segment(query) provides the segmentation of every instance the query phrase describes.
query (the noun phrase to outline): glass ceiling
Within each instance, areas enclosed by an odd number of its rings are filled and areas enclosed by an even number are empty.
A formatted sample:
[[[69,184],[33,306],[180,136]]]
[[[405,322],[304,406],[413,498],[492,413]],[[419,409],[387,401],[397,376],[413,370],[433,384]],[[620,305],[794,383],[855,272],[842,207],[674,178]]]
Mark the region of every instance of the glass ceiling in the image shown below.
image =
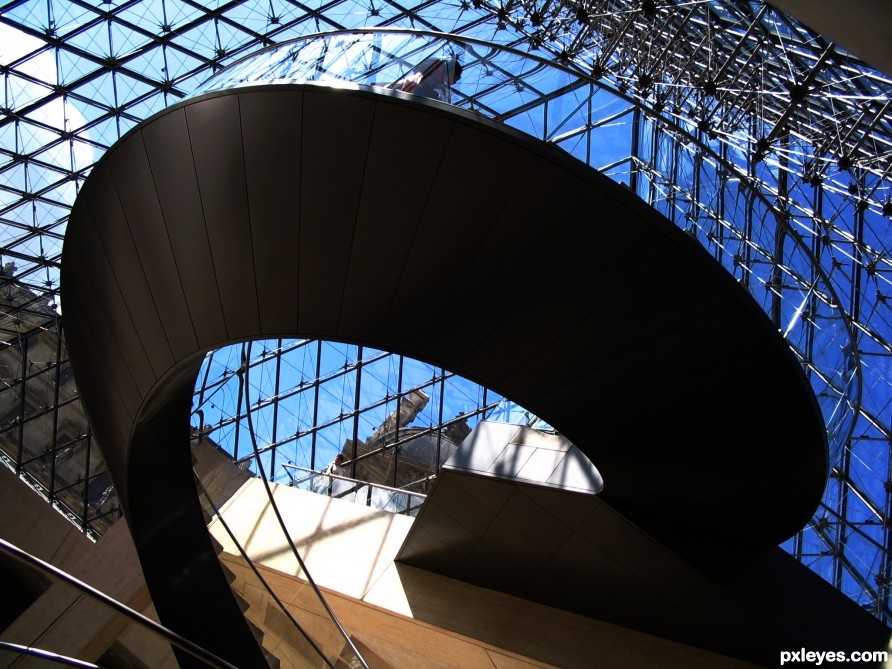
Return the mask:
[[[3,372],[1,439],[19,443],[18,455],[6,457],[19,472],[27,469],[21,445],[26,439],[25,422],[35,416],[64,421],[51,392],[38,410],[15,401],[38,376],[25,368],[22,343],[58,326],[58,264],[67,215],[81,182],[106,149],[141,120],[190,94],[212,73],[259,48],[319,32],[376,25],[431,30],[511,47],[577,70],[590,78],[577,106],[567,104],[567,91],[538,87],[534,73],[509,73],[498,87],[478,89],[463,102],[493,118],[541,135],[625,184],[699,239],[751,292],[782,330],[798,322],[790,341],[810,375],[819,376],[830,400],[824,409],[832,430],[841,435],[826,495],[811,524],[783,547],[886,623],[892,621],[888,595],[892,577],[890,435],[892,428],[890,289],[892,118],[888,117],[892,81],[761,2],[646,0],[571,2],[546,0],[389,2],[382,0],[335,0],[324,4],[277,0],[194,1],[190,0],[19,0],[0,7],[0,74],[3,78],[0,125],[0,243],[7,295],[2,340],[18,362]],[[235,356],[218,374],[238,379],[234,371],[263,351],[298,350],[315,362],[306,345],[276,342]],[[77,427],[68,440],[50,439],[43,457],[29,460],[54,470],[64,448],[89,441],[86,427]],[[233,393],[235,404],[215,419],[235,428],[244,412],[240,393]],[[64,352],[60,345],[43,363],[64,382]],[[77,495],[107,505],[107,480],[98,489]],[[344,351],[348,368],[376,352]],[[87,457],[83,480],[97,479],[95,458]],[[12,312],[23,302],[37,319],[24,320]],[[636,272],[635,249],[624,249],[630,275]],[[834,419],[833,406],[853,411],[853,420]],[[449,383],[445,370],[429,370],[434,383]],[[475,394],[475,417],[492,402]],[[478,82],[488,76],[484,58],[479,60]],[[215,386],[210,374],[198,392]],[[369,429],[381,418],[369,413]],[[77,401],[65,393],[66,408]],[[52,499],[57,488],[43,485]]]

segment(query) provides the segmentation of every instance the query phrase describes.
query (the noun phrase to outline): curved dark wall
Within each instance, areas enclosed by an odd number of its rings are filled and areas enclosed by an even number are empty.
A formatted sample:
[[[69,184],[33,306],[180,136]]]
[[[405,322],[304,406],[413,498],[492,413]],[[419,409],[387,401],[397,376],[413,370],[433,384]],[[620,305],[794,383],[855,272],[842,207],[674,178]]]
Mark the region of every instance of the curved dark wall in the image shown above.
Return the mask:
[[[95,167],[71,213],[62,260],[65,331],[76,379],[128,519],[161,619],[245,667],[259,661],[240,631],[221,633],[222,608],[213,624],[200,622],[209,597],[225,599],[191,479],[187,436],[191,392],[204,352],[225,344],[257,337],[309,336],[355,342],[423,359],[491,387],[551,422],[592,459],[605,478],[605,500],[670,544],[733,541],[754,549],[779,543],[807,522],[822,495],[827,469],[824,427],[814,396],[787,345],[749,296],[699,245],[623,188],[553,147],[451,108],[395,94],[304,85],[276,86],[230,91],[185,102],[151,118],[119,142]]]

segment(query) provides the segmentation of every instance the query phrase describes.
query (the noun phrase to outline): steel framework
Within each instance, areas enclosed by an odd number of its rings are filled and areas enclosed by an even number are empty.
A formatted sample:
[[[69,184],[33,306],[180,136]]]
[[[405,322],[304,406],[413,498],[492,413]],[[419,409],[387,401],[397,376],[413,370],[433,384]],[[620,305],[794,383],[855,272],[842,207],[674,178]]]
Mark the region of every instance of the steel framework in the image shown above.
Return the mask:
[[[58,263],[67,215],[80,184],[104,150],[144,118],[191,93],[211,73],[258,48],[313,33],[375,25],[436,30],[523,50],[584,73],[590,92],[601,86],[624,104],[597,105],[590,93],[583,111],[549,103],[568,92],[539,90],[530,74],[505,76],[502,87],[464,102],[491,117],[525,129],[535,115],[546,138],[602,168],[686,228],[729,267],[783,329],[790,318],[777,301],[791,283],[821,279],[829,289],[821,304],[805,298],[798,312],[802,333],[792,343],[811,374],[827,373],[813,342],[832,324],[820,304],[835,308],[850,341],[838,368],[850,368],[853,375],[826,379],[857,414],[835,458],[825,499],[810,525],[783,547],[885,622],[892,622],[889,597],[892,574],[892,491],[890,358],[892,346],[889,300],[892,195],[889,106],[892,80],[762,2],[654,0],[551,1],[425,0],[409,3],[380,0],[338,0],[309,4],[288,0],[195,1],[191,0],[13,0],[0,7],[0,66],[4,87],[0,110],[0,228],[4,273],[2,418],[0,432],[5,460],[84,528],[98,535],[115,515],[114,500],[84,419],[73,416],[79,400],[70,381],[59,328]],[[401,371],[416,363],[378,352],[319,342],[272,342],[214,355],[196,397],[196,427],[235,431],[245,428],[244,418],[269,415],[264,444],[309,443],[304,449],[268,451],[301,466],[319,467],[344,441],[369,435],[413,388],[436,397],[429,405],[428,429],[439,434],[457,417],[473,420],[503,405],[480,389],[460,388],[467,402],[449,407],[445,385],[454,383],[446,370],[427,370],[410,380]],[[279,428],[290,397],[305,400],[304,424]],[[790,258],[792,236],[800,240],[814,266],[809,277]],[[245,393],[247,370],[266,382]],[[293,367],[298,380],[282,385],[281,369]],[[762,198],[758,201],[733,196],[745,187]],[[635,272],[635,249],[627,250],[630,276]],[[318,444],[337,429],[326,449]],[[647,299],[660,299],[656,285]],[[212,401],[229,393],[229,403]]]

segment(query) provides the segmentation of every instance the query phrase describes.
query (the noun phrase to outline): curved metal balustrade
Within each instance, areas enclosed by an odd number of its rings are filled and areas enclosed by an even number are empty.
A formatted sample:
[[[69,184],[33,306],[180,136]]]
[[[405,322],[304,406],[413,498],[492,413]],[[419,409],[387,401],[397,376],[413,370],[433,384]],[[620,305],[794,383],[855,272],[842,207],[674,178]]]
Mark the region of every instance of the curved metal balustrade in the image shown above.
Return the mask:
[[[208,539],[188,464],[188,424],[193,388],[205,352],[224,344],[255,338],[311,334],[400,352],[450,369],[514,399],[548,421],[595,461],[605,480],[604,500],[675,547],[746,538],[751,551],[775,544],[794,533],[811,516],[823,490],[827,470],[826,433],[804,373],[778,331],[741,286],[689,237],[622,187],[550,145],[461,109],[381,88],[308,83],[270,84],[201,95],[164,111],[124,137],[90,175],[72,213],[64,247],[62,291],[71,364],[129,522],[156,607],[167,623],[234,662],[256,663]],[[466,302],[469,289],[493,284],[511,274],[516,294],[498,303]],[[636,299],[657,271],[671,292],[668,300],[640,309]],[[622,250],[633,247],[647,258],[638,281],[621,280]],[[447,332],[437,327],[439,313],[462,307],[473,326]],[[200,614],[213,601],[220,617],[210,626]],[[400,139],[425,137],[407,154]],[[394,262],[381,267],[375,248],[392,255]],[[489,178],[468,179],[470,164]],[[593,346],[598,355],[580,359]]]
[[[619,172],[611,164],[612,127],[592,112],[593,107],[623,109],[630,104],[629,96],[579,71],[526,53],[477,40],[422,31],[363,29],[308,36],[268,48],[234,63],[199,86],[194,95],[258,84],[316,81],[332,85],[358,84],[400,91],[408,89],[403,83],[421,64],[458,62],[463,66],[459,81],[410,94],[440,100],[503,123],[558,146],[632,188],[709,249],[765,310],[803,363],[826,418],[832,463],[850,438],[859,409],[861,386],[857,350],[841,303],[810,246],[790,222],[789,213],[777,209],[752,177],[737,162],[698,140],[688,129],[652,112],[641,116],[637,122],[650,128],[646,132],[656,143],[661,135],[689,144],[692,172],[687,190],[678,181],[671,187],[660,178],[661,170],[636,165]],[[507,102],[517,106],[517,97],[530,99],[523,111],[506,118],[500,112]],[[593,147],[583,155],[576,151],[581,134],[594,134]],[[647,301],[667,299],[656,285],[640,305],[647,310]],[[426,138],[406,136],[393,140],[405,145],[407,151]],[[633,257],[638,252],[634,245],[616,251]],[[395,182],[390,189],[398,200],[402,185]],[[469,167],[469,179],[486,178]],[[442,79],[442,72],[426,73],[432,79]]]
[[[889,580],[888,465],[889,332],[887,207],[890,189],[883,162],[887,157],[889,79],[781,13],[762,3],[596,2],[585,6],[529,0],[503,5],[486,1],[450,4],[337,0],[317,10],[248,0],[213,7],[194,4],[186,11],[147,12],[141,2],[95,7],[54,2],[34,3],[17,0],[3,6],[5,95],[2,128],[4,262],[16,262],[15,283],[57,305],[58,259],[67,212],[76,190],[101,152],[147,115],[186,95],[210,72],[263,45],[324,29],[373,24],[428,26],[532,51],[552,61],[573,64],[597,77],[600,85],[626,92],[634,102],[623,108],[592,105],[591,129],[582,124],[561,139],[581,158],[597,143],[605,124],[616,130],[614,161],[601,167],[661,207],[715,253],[738,257],[738,277],[751,277],[764,303],[777,286],[768,267],[776,260],[774,248],[726,247],[725,225],[743,237],[767,214],[739,199],[731,213],[718,215],[734,197],[735,182],[717,171],[684,136],[650,123],[638,107],[668,114],[704,144],[744,170],[806,238],[830,278],[857,333],[856,345],[842,356],[860,358],[865,396],[852,441],[833,465],[833,480],[812,523],[784,548],[887,621]],[[68,378],[67,362],[30,354],[21,373],[17,356],[4,379],[10,411],[3,429],[12,468],[40,482],[45,495],[58,500],[79,525],[96,529],[116,515],[114,495],[87,427],[74,429],[72,440],[54,441],[54,424],[65,416],[77,395],[57,412],[42,379]],[[810,330],[824,329],[828,319],[805,302],[800,350],[813,375],[827,365],[810,363]],[[529,98],[518,98],[495,111],[507,119],[524,114]],[[551,107],[545,120],[554,127],[573,117],[572,108]],[[3,337],[15,347],[51,333],[41,328],[18,339],[14,332]],[[830,382],[839,398],[850,376],[845,373]],[[625,275],[635,277],[638,256],[629,254]],[[786,119],[796,131],[778,134]],[[80,478],[66,478],[76,466],[83,470]],[[234,403],[228,413],[243,416]]]

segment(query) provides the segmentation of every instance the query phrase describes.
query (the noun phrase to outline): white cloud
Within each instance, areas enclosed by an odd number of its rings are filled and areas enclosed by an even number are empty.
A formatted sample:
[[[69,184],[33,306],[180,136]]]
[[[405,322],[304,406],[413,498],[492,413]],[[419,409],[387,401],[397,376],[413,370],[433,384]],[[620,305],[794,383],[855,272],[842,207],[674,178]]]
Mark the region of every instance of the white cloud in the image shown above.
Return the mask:
[[[46,45],[39,39],[28,35],[13,27],[0,24],[0,64],[9,65],[31,54],[35,55],[15,65],[15,71],[51,85],[58,83],[55,56],[52,49],[40,50]],[[72,101],[56,98],[29,113],[27,118],[44,125],[63,131],[82,127],[86,122],[85,118]],[[22,154],[31,154],[57,137],[55,133],[32,126],[8,124],[1,130],[0,139],[4,148]],[[95,161],[93,148],[82,142],[64,143],[38,156],[40,160],[57,166],[63,170],[78,169],[91,165]],[[20,77],[9,75],[4,99],[0,100],[0,105],[17,109],[48,95],[48,88],[30,82]],[[22,190],[38,190],[46,185],[45,180],[37,179],[25,184],[25,169],[13,169],[4,174],[13,182],[6,184]],[[62,197],[68,205],[72,204],[75,197],[74,183],[64,186]],[[3,205],[8,204],[9,195],[0,195]],[[79,136],[86,139],[87,133],[82,131]]]

